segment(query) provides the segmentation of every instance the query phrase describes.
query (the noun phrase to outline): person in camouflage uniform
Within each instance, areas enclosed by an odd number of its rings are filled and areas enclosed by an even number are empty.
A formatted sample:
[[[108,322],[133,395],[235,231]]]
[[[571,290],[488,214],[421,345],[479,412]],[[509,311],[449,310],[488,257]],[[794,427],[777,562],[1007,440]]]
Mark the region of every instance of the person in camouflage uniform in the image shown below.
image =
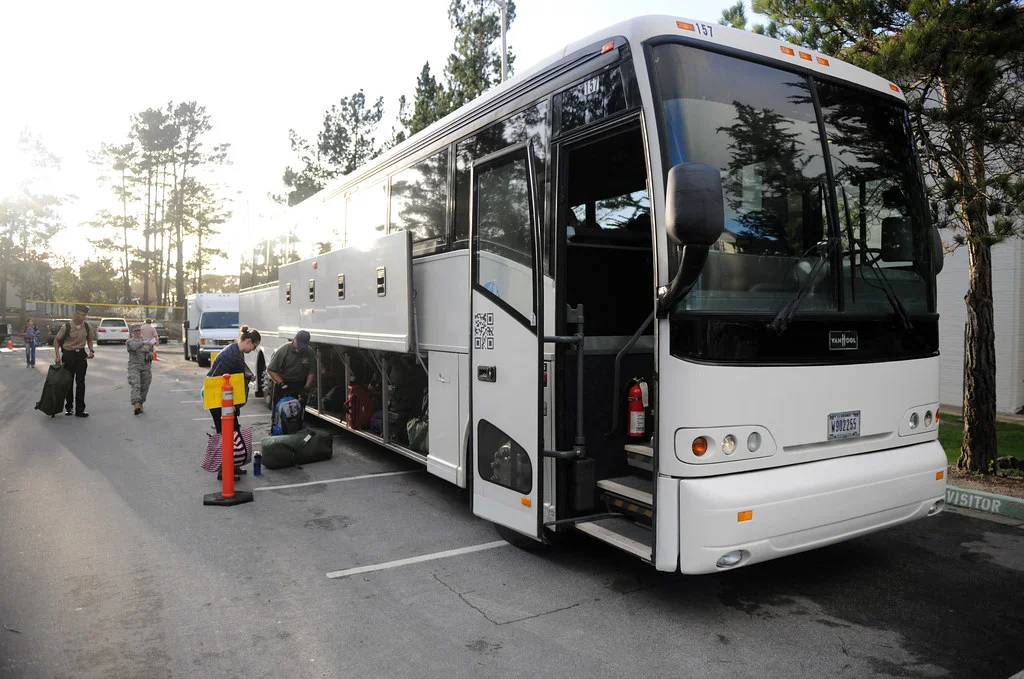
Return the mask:
[[[129,355],[128,368],[128,380],[131,390],[131,399],[135,415],[142,413],[151,382],[152,372],[153,343],[142,338],[141,327],[138,323],[131,326],[132,336],[125,344]]]

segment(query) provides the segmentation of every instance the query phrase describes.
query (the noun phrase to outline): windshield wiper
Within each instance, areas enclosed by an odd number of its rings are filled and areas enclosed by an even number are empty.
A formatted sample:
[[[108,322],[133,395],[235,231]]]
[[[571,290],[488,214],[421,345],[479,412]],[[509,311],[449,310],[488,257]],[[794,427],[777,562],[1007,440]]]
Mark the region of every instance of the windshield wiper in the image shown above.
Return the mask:
[[[862,268],[864,260],[867,260],[876,278],[881,285],[886,297],[906,331],[913,331],[913,325],[905,308],[884,274],[878,262],[878,258],[870,255],[864,239],[858,239],[853,241],[861,251]],[[851,268],[851,282],[855,274]]]
[[[817,281],[820,272],[829,258],[831,252],[837,241],[833,237],[818,242],[814,247],[818,250],[818,259],[794,296],[779,312],[768,326],[780,335],[785,331],[790,321],[804,298],[811,288]]]

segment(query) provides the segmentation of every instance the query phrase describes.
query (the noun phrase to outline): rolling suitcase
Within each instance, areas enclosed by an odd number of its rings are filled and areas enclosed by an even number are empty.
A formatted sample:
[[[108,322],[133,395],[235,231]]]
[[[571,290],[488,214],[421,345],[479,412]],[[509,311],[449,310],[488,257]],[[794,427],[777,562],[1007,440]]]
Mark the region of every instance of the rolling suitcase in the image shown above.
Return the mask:
[[[52,418],[63,410],[67,393],[73,382],[73,375],[60,364],[49,366],[40,400],[35,405],[35,409],[40,410]]]

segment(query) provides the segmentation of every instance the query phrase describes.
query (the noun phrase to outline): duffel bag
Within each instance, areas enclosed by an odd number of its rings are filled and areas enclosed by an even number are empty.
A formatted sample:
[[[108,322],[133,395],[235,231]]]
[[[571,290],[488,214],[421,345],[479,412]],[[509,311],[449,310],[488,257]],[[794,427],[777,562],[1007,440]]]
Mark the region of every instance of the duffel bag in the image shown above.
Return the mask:
[[[333,454],[333,435],[329,432],[310,428],[298,433],[266,437],[261,440],[261,458],[262,466],[268,469],[279,469],[297,465],[302,465],[330,459]]]

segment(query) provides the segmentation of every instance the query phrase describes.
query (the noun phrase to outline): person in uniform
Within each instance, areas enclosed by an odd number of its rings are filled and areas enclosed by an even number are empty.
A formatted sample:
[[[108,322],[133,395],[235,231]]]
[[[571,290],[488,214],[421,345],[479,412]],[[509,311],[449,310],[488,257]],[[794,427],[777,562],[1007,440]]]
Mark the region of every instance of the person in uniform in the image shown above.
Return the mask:
[[[87,370],[87,359],[94,359],[93,343],[95,339],[95,330],[85,320],[90,308],[85,305],[76,305],[72,321],[61,326],[54,340],[55,364],[62,364],[72,374],[74,379],[67,393],[65,403],[65,415],[84,418],[89,416],[85,403],[85,377]],[[72,404],[75,408],[72,413]]]
[[[317,364],[316,353],[309,347],[310,333],[304,330],[299,330],[290,344],[277,350],[267,368],[267,373],[274,383],[271,409],[272,413],[279,400],[285,396],[295,396],[305,408],[306,393],[311,386],[316,376]]]
[[[128,381],[131,391],[130,396],[135,415],[141,414],[148,394],[152,378],[153,343],[142,336],[142,327],[138,324],[134,324],[130,327],[132,335],[125,343],[128,354]]]

